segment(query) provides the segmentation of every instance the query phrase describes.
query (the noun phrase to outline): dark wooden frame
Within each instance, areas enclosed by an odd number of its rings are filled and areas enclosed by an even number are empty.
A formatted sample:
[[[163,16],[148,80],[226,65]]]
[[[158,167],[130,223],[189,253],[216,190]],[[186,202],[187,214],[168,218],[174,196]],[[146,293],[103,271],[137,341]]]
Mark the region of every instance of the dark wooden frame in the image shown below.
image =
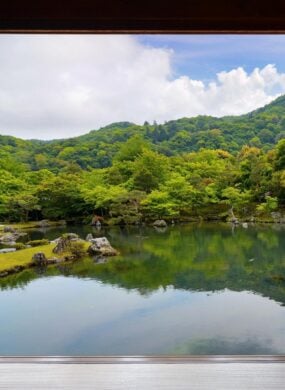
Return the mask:
[[[285,31],[285,4],[283,0],[273,0],[264,3],[259,0],[238,0],[234,1],[224,0],[177,0],[173,1],[149,0],[140,1],[120,0],[3,0],[0,4],[0,31],[8,33],[113,33],[235,33],[281,33]]]
[[[67,34],[78,33],[82,34],[95,33],[157,33],[164,34],[171,33],[180,34],[184,33],[197,34],[276,34],[285,33],[285,2],[281,0],[273,0],[265,6],[260,0],[242,0],[238,1],[220,0],[186,0],[164,1],[146,0],[139,2],[124,0],[51,0],[43,2],[39,0],[28,1],[16,0],[6,0],[0,3],[0,33],[30,33]],[[90,357],[78,356],[0,356],[0,364],[22,363],[53,364],[156,364],[160,363],[171,364],[200,363],[285,363],[285,356],[271,355],[228,355],[224,356],[204,355],[202,356],[94,356]]]

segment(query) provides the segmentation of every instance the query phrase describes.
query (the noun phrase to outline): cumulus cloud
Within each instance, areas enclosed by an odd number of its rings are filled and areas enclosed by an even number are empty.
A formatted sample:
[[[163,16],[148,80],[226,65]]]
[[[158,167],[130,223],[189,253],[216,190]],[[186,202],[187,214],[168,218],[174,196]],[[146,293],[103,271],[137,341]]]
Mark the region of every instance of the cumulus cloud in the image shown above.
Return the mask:
[[[241,67],[228,71],[222,71],[209,83],[192,79],[187,74],[175,78],[172,65],[175,52],[169,49],[152,47],[139,42],[135,36],[109,35],[92,36],[80,35],[13,36],[1,35],[0,40],[0,133],[14,135],[24,138],[48,139],[75,136],[117,121],[129,121],[141,124],[146,120],[161,122],[182,117],[189,117],[201,114],[219,116],[245,113],[268,103],[285,91],[285,74],[279,73],[275,66],[270,64],[261,69],[256,68],[249,74]]]

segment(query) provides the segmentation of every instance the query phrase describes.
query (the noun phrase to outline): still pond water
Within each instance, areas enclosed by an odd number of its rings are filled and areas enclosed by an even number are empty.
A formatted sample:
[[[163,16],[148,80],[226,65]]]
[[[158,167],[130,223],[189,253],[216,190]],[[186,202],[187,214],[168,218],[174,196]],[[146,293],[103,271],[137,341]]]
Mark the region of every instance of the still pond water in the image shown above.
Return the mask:
[[[120,256],[101,264],[90,258],[71,264],[51,266],[46,269],[30,269],[16,275],[0,279],[0,355],[143,355],[176,354],[285,354],[285,226],[250,226],[246,229],[239,227],[233,229],[229,224],[198,224],[169,227],[165,230],[156,230],[152,227],[97,230],[90,227],[76,226],[39,231],[30,231],[28,239],[55,238],[66,231],[77,232],[83,239],[90,231],[95,236],[106,235],[114,247],[120,250]]]

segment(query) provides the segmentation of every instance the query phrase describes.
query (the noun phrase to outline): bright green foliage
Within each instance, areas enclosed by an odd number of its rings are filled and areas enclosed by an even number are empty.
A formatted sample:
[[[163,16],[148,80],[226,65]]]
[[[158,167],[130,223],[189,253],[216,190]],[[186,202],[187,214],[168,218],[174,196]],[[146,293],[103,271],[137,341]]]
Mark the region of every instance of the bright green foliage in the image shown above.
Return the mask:
[[[251,192],[248,190],[246,191],[242,191],[237,188],[233,187],[228,187],[222,191],[222,195],[224,199],[225,197],[225,202],[229,204],[233,210],[241,211],[245,209],[249,204],[252,196]]]
[[[278,208],[278,201],[276,197],[266,196],[265,198],[265,202],[260,204],[257,206],[257,210],[262,212],[266,212],[268,213],[274,211]]]
[[[168,161],[166,157],[150,150],[144,149],[142,153],[136,160],[134,164],[133,182],[134,188],[148,193],[153,190],[158,188],[159,184],[165,181],[168,168]]]
[[[119,151],[116,155],[116,160],[121,161],[133,161],[139,156],[143,153],[143,150],[149,148],[149,143],[145,140],[141,134],[136,134],[127,140],[121,147]]]
[[[155,219],[155,218],[170,217],[174,217],[178,216],[178,212],[177,207],[174,201],[170,199],[169,193],[155,190],[148,195],[146,199],[142,201],[143,210],[147,217]]]
[[[0,136],[0,221],[23,221],[43,219],[65,219],[69,221],[89,221],[95,213],[104,218],[105,222],[128,224],[135,223],[154,218],[181,218],[194,215],[198,216],[221,208],[225,211],[228,205],[235,213],[244,215],[255,210],[266,213],[285,206],[285,95],[270,104],[249,114],[236,117],[215,118],[208,116],[200,116],[193,118],[184,118],[166,123],[138,126],[128,122],[116,123],[76,138],[50,141],[26,141],[7,136]]]

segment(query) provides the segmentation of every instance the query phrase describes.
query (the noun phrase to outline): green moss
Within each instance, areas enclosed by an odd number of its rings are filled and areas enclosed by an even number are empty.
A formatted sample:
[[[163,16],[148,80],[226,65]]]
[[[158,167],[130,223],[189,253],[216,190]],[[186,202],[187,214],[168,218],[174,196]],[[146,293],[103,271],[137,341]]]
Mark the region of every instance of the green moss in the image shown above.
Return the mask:
[[[73,255],[72,251],[64,252],[59,255],[52,252],[56,244],[50,244],[30,248],[22,249],[24,250],[9,253],[5,253],[0,254],[0,272],[7,271],[19,266],[22,267],[29,267],[31,264],[33,255],[38,252],[43,252],[47,258],[55,257],[64,258],[62,257]],[[82,241],[81,247],[82,255],[85,251],[87,257],[87,250],[90,245],[90,243],[86,241]]]
[[[40,228],[39,223],[39,221],[28,221],[30,222],[16,223],[11,223],[1,224],[0,227],[0,231],[2,231],[4,230],[4,226],[10,226],[16,230],[27,229],[36,228]],[[63,223],[60,221],[49,221],[49,226],[63,226]]]
[[[0,254],[0,272],[5,271],[13,268],[17,266],[28,266],[31,262],[33,255],[38,252],[42,252],[45,254],[47,258],[55,256],[54,255],[52,251],[55,245],[56,244],[51,244],[49,245],[39,246],[35,248],[29,248],[14,252]]]
[[[31,245],[33,247],[45,245],[49,244],[49,240],[45,239],[40,239],[42,240],[34,240],[27,242],[27,245]]]

